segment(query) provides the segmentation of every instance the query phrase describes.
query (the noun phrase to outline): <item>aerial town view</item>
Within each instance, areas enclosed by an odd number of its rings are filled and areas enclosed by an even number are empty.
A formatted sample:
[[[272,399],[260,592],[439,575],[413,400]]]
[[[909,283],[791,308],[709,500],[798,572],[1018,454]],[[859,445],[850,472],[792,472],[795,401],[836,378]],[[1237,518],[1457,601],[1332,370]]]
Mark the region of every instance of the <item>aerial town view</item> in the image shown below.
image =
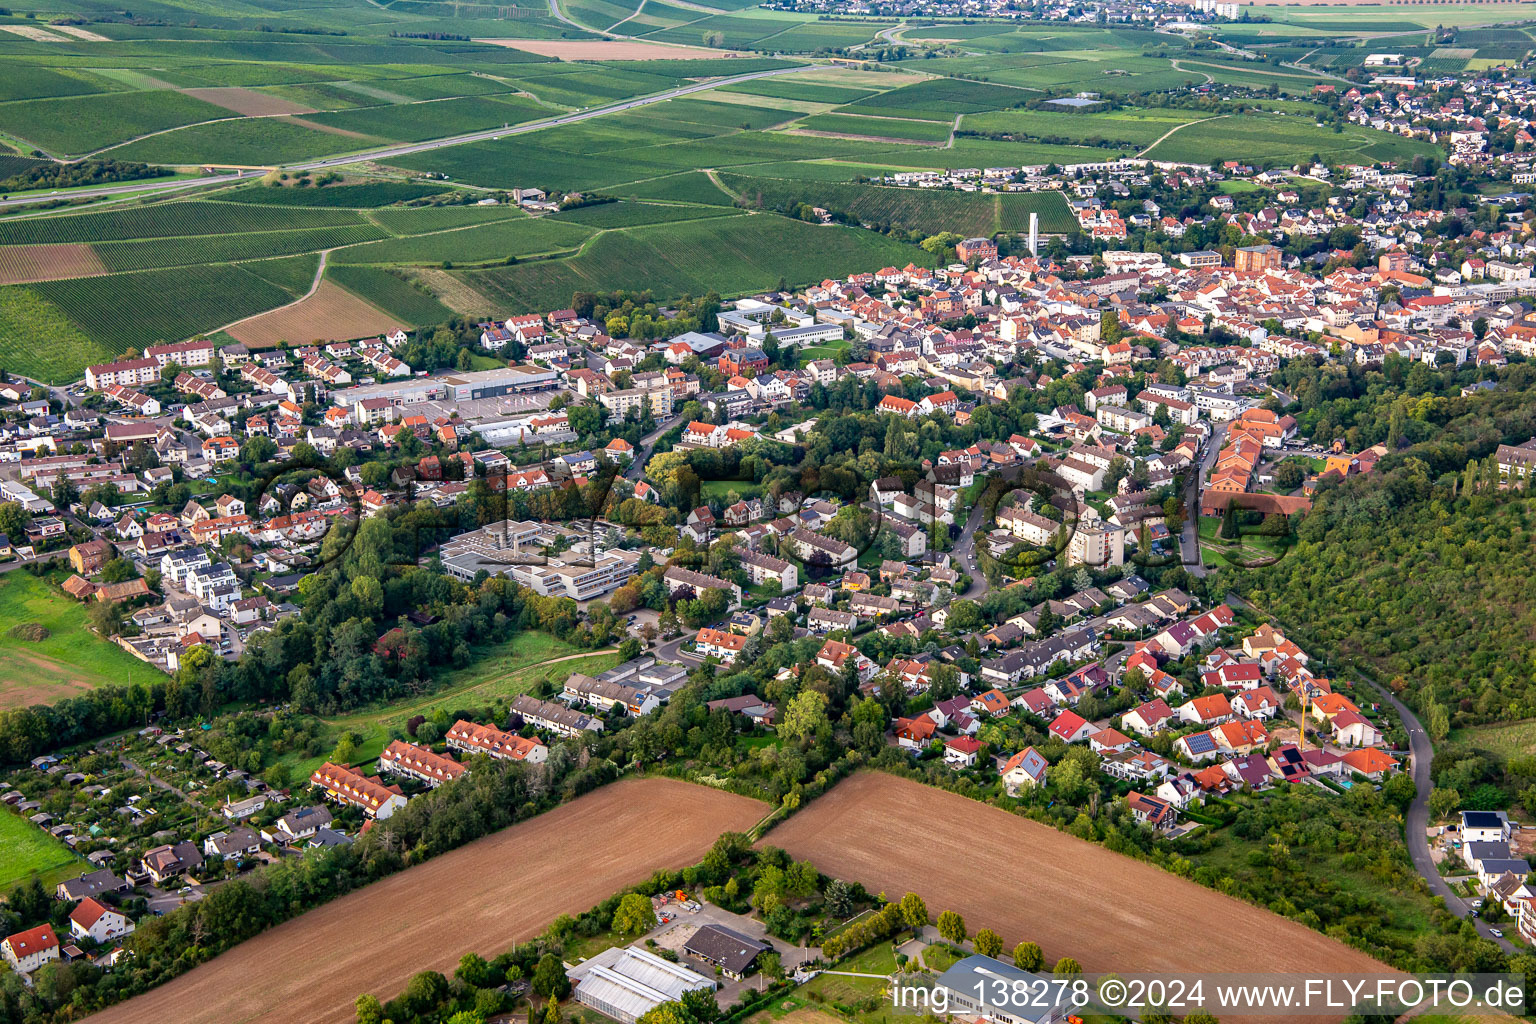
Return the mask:
[[[1536,0],[138,0],[4,0],[0,24],[0,1024],[1189,1024],[1305,1020],[1466,1024],[1524,1017],[1536,972]]]

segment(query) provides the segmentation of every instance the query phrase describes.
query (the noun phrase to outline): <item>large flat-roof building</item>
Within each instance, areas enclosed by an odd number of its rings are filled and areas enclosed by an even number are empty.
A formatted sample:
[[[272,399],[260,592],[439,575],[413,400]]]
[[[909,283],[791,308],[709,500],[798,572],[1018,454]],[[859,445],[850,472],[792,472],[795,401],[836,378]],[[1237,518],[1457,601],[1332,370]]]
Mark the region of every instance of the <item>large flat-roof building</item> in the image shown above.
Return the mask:
[[[568,970],[567,975],[574,985],[574,994],[577,1001],[623,1024],[635,1024],[642,1015],[661,1004],[680,1000],[685,992],[696,990],[714,990],[714,981],[685,967],[640,949],[624,947],[611,947]]]

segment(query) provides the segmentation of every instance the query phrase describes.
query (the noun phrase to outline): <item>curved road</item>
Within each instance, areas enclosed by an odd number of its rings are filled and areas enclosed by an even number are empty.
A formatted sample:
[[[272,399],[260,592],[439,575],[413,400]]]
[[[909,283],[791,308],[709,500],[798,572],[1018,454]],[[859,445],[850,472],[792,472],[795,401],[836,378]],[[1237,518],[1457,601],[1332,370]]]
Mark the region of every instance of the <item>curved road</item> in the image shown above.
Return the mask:
[[[1361,674],[1356,674],[1360,681],[1394,709],[1402,722],[1410,742],[1410,776],[1415,784],[1415,797],[1408,810],[1405,821],[1406,840],[1415,869],[1424,878],[1433,894],[1442,898],[1447,908],[1457,917],[1468,918],[1472,910],[1464,899],[1454,892],[1439,871],[1432,857],[1426,831],[1429,823],[1428,801],[1432,790],[1433,744],[1413,711],[1386,688]],[[1510,941],[1492,935],[1490,924],[1478,917],[1470,917],[1482,938],[1496,943],[1508,954],[1518,951]],[[1262,613],[1261,609],[1234,593],[1227,593],[1226,603]]]
[[[1429,824],[1428,802],[1432,788],[1431,770],[1433,757],[1432,743],[1413,711],[1388,690],[1371,680],[1362,677],[1362,682],[1396,710],[1409,736],[1411,759],[1411,775],[1416,787],[1415,798],[1408,810],[1405,825],[1409,851],[1415,867],[1428,884],[1434,894],[1442,897],[1448,909],[1458,917],[1466,918],[1473,912],[1466,901],[1454,892],[1439,871],[1432,857],[1426,831]],[[1507,953],[1517,952],[1516,947],[1509,941],[1492,935],[1490,925],[1479,917],[1472,917],[1474,924],[1481,936],[1498,944]]]
[[[518,135],[620,112],[727,85],[816,69],[819,65],[803,65],[797,67],[772,69],[694,83],[663,92],[502,128],[484,130],[407,145],[389,147],[282,166],[291,170],[317,170],[370,161],[380,161],[448,147]],[[202,187],[228,183],[265,174],[265,170],[252,170],[203,178],[181,183],[151,182],[69,193],[39,195],[0,201],[0,209],[84,196],[118,196],[157,189],[163,190]]]

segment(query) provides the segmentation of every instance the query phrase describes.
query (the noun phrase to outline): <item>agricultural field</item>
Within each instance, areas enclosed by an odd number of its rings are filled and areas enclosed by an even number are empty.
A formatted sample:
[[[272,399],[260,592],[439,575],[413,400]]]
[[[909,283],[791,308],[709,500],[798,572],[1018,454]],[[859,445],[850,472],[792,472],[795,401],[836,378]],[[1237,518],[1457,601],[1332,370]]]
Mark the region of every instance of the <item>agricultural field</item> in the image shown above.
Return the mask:
[[[1078,143],[1144,147],[1151,144],[1173,129],[1208,116],[1188,111],[1123,108],[1105,113],[1072,113],[1036,110],[1014,110],[967,114],[962,117],[960,131],[984,134],[1001,134],[1019,138],[1069,140]]]
[[[352,132],[325,130],[312,121],[293,117],[273,117],[257,119],[237,119],[197,125],[149,137],[111,150],[111,155],[120,159],[159,163],[209,163],[219,165],[267,167],[282,163],[382,146],[385,140]]]
[[[824,85],[790,80],[764,79],[739,83],[722,87],[720,91],[758,96],[832,104],[852,103],[869,95],[874,90],[833,85]]]
[[[87,625],[85,607],[58,589],[56,585],[19,570],[0,577],[0,622],[7,624],[0,632],[0,709],[53,702],[105,684],[150,683],[164,679],[163,674],[92,632]],[[37,623],[47,635],[37,640],[23,639],[13,627]]]
[[[934,144],[948,141],[951,130],[951,123],[886,117],[872,117],[828,113],[808,117],[797,123],[796,128],[800,130],[878,139],[919,142]]]
[[[111,353],[184,338],[288,302],[293,296],[258,276],[232,264],[212,264],[41,283],[26,287],[61,310],[74,327]]]
[[[450,318],[451,312],[429,293],[416,285],[382,268],[360,266],[329,266],[326,272],[327,279],[333,281],[364,300],[408,325],[436,325]]]
[[[455,275],[497,303],[497,314],[557,308],[568,303],[573,291],[599,289],[650,289],[661,299],[716,290],[725,296],[774,287],[781,278],[793,284],[890,264],[931,262],[931,256],[921,249],[855,229],[813,226],[775,216],[739,216],[610,231],[597,236],[578,256]]]
[[[473,97],[373,107],[311,115],[306,120],[329,129],[353,132],[374,138],[397,142],[411,142],[523,122],[549,116],[552,112],[529,99],[514,97]]]
[[[91,276],[106,273],[107,269],[92,246],[84,243],[54,244],[18,246],[0,246],[0,285],[29,283],[63,278]]]
[[[576,225],[597,229],[609,229],[730,215],[730,211],[717,208],[680,207],[652,203],[620,202],[580,208],[562,213],[551,219],[550,223]]]
[[[925,112],[934,117],[949,119],[958,114],[1006,108],[1023,103],[1033,98],[1029,93],[1017,88],[948,78],[930,80],[902,87],[861,99],[840,110],[849,113],[880,114],[887,116],[907,116],[896,111],[912,111]]]
[[[116,352],[74,326],[62,310],[27,286],[0,286],[0,367],[50,383],[65,383],[79,378],[85,366],[109,360]]]
[[[377,210],[367,216],[393,235],[413,235],[515,219],[526,219],[527,215],[514,205],[487,206],[448,206]]]
[[[226,108],[170,90],[147,90],[60,98],[16,101],[0,104],[0,129],[55,156],[78,156],[158,131],[235,115]]]
[[[95,242],[332,227],[356,226],[365,223],[355,212],[336,210],[301,210],[196,201],[184,201],[104,212],[20,220],[0,221],[0,244],[9,245],[66,242]]]
[[[615,188],[616,192],[629,197],[667,202],[683,202],[716,205],[730,205],[731,199],[702,171],[686,171]]]
[[[414,183],[377,181],[357,184],[345,184],[320,187],[253,187],[220,194],[221,200],[260,205],[368,209],[387,206],[443,193],[445,189],[439,186]]]
[[[988,194],[779,179],[722,174],[722,181],[753,205],[760,201],[766,208],[777,209],[801,202],[848,214],[864,222],[881,227],[990,236],[997,233],[1027,231],[1030,212],[1038,213],[1040,230],[1046,233],[1070,232],[1076,223],[1060,192]]]
[[[295,303],[266,312],[226,328],[226,333],[251,348],[269,348],[285,342],[295,347],[315,343],[379,336],[400,325],[395,318],[364,301],[333,282],[323,280],[314,292]]]
[[[500,951],[543,930],[557,915],[580,913],[619,889],[638,883],[659,869],[674,869],[697,862],[721,832],[748,830],[768,809],[754,800],[671,778],[624,779],[527,821],[396,874],[290,921],[143,995],[96,1014],[95,1024],[158,1024],[172,1018],[183,1024],[220,1024],[235,1019],[251,1024],[287,1024],[294,1005],[304,1005],[306,1021],[316,1024],[351,1024],[359,991],[397,993],[417,970],[453,971],[463,953]],[[389,935],[392,943],[415,952],[409,957],[379,956],[377,945],[356,941],[357,935]],[[485,900],[485,892],[516,893],[514,900]]]
[[[1151,159],[1205,163],[1217,157],[1239,154],[1256,166],[1284,165],[1310,159],[1315,153],[1327,160],[1355,159],[1363,162],[1410,159],[1416,155],[1440,155],[1441,150],[1427,143],[1355,126],[1347,126],[1340,132],[1318,127],[1309,119],[1278,114],[1250,115],[1201,122],[1186,127],[1145,153]]]
[[[1230,929],[1264,934],[1274,939],[1267,968],[1281,972],[1384,972],[1389,969],[1372,958],[1304,926],[1169,873],[997,808],[915,782],[865,771],[847,779],[769,832],[764,842],[784,849],[795,859],[810,859],[824,873],[861,882],[871,891],[921,893],[931,908],[958,910],[970,928],[991,927],[1010,945],[1023,940],[1039,942],[1049,963],[1061,956],[1074,956],[1086,971],[1178,971],[1198,962],[1209,971],[1242,971],[1250,960],[1227,940]],[[1028,885],[977,888],[975,872],[1005,868],[1028,876]],[[1221,919],[1227,928],[1185,933],[1177,944],[1167,942],[1167,921]],[[1104,900],[1103,893],[1136,891],[1134,901]],[[970,823],[963,830],[952,828],[960,819]]]
[[[520,258],[532,255],[573,249],[594,232],[592,228],[547,217],[507,220],[413,237],[393,238],[350,247],[333,254],[336,263],[399,264],[450,264],[467,266],[501,261],[509,257]]]
[[[103,243],[92,248],[109,271],[120,272],[199,264],[215,264],[305,253],[368,242],[385,237],[385,231],[371,224],[361,224],[356,226],[212,235]]]

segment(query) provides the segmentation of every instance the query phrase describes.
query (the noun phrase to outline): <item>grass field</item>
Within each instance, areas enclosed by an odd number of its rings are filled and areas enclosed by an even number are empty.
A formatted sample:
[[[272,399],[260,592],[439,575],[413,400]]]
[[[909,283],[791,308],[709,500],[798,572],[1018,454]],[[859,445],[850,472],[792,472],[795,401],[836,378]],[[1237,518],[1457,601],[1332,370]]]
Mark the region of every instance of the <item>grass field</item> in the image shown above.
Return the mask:
[[[0,709],[52,702],[106,684],[151,683],[164,678],[163,674],[89,630],[84,607],[50,584],[23,571],[13,571],[0,578],[0,676]],[[35,642],[18,639],[8,632],[12,626],[37,622],[49,631],[48,638]]]
[[[417,714],[429,716],[441,708],[448,711],[487,706],[497,698],[531,692],[545,678],[561,687],[570,674],[581,671],[593,676],[619,663],[615,652],[587,652],[542,633],[524,632],[504,644],[480,650],[472,667],[441,673],[437,689],[423,697],[367,709],[347,715],[321,719],[327,750],[345,733],[354,733],[364,738],[358,745],[361,759],[373,758],[388,744],[390,729],[403,729],[407,720]],[[325,758],[306,758],[298,752],[285,759],[294,777],[308,776]]]
[[[1481,726],[1453,731],[1449,739],[1455,742],[1494,752],[1506,757],[1536,751],[1536,719],[1511,723]]]
[[[59,876],[66,877],[73,873],[74,866],[86,864],[63,843],[8,808],[0,808],[0,890],[8,891],[14,884],[36,874],[48,882]]]

